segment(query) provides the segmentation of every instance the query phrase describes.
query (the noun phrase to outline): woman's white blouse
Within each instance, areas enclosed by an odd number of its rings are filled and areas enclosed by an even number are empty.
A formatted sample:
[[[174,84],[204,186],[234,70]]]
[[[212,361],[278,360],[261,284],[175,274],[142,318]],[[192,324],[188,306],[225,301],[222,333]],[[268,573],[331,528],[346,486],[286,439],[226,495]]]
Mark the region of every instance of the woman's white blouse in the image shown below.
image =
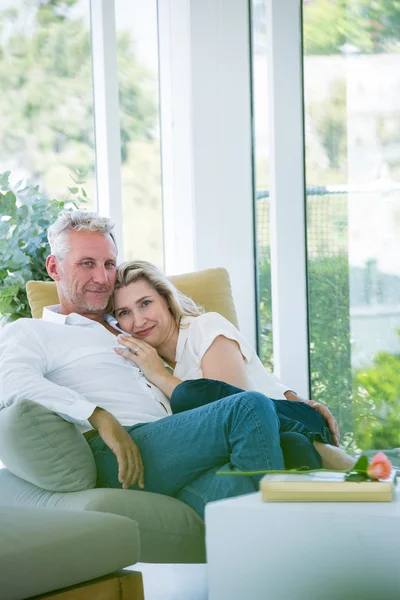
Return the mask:
[[[242,353],[249,383],[250,389],[258,391],[274,399],[285,399],[284,392],[290,389],[279,381],[276,377],[265,369],[256,353],[236,327],[218,313],[212,312],[195,317],[182,317],[176,352],[176,364],[173,375],[183,380],[203,378],[201,366],[202,358],[218,336],[223,336],[237,342]]]

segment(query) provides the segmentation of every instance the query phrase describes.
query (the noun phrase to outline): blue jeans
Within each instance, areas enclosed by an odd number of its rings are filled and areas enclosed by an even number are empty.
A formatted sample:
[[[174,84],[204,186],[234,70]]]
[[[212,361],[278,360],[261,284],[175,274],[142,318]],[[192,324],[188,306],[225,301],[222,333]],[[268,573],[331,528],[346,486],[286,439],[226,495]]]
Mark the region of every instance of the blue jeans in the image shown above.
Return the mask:
[[[144,465],[144,482],[146,491],[164,494],[178,498],[190,505],[202,517],[207,502],[257,491],[261,476],[216,476],[217,470],[236,471],[272,470],[285,468],[279,437],[280,424],[274,403],[268,398],[256,392],[241,392],[234,395],[192,410],[169,416],[154,422],[140,424],[125,428],[139,448]],[[119,488],[117,458],[97,434],[88,440],[95,459],[98,476],[98,486]]]
[[[313,446],[313,441],[317,440],[326,443],[332,444],[332,438],[326,420],[314,409],[305,403],[288,400],[272,400],[275,406],[280,423],[280,441],[283,452],[285,469],[298,469],[302,468],[315,469],[322,467],[321,457]],[[202,378],[186,381],[177,386],[171,397],[171,407],[174,414],[189,410],[241,392],[241,389],[220,381]]]

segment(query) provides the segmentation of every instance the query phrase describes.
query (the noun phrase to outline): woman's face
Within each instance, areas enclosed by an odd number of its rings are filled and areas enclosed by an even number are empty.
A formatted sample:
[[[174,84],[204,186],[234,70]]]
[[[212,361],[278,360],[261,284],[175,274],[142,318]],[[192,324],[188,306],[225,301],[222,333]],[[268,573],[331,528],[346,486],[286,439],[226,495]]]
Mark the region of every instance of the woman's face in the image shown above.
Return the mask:
[[[121,328],[138,339],[142,339],[155,348],[168,340],[173,332],[176,328],[176,324],[165,300],[146,280],[142,279],[121,288],[117,289],[114,294],[114,313]]]

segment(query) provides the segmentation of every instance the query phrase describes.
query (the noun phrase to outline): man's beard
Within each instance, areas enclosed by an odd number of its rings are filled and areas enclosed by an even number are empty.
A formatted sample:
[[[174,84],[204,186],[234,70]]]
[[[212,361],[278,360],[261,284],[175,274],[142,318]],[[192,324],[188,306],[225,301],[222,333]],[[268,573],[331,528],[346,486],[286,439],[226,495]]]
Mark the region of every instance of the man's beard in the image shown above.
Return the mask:
[[[109,292],[107,296],[103,296],[103,303],[97,303],[91,302],[89,298],[86,296],[85,291],[89,291],[88,289],[84,287],[81,292],[74,290],[70,282],[63,280],[65,281],[60,281],[60,287],[64,297],[68,302],[71,305],[75,308],[77,313],[97,313],[105,311],[113,291],[109,286],[105,287],[100,286],[96,288],[91,286],[90,291],[102,292]]]

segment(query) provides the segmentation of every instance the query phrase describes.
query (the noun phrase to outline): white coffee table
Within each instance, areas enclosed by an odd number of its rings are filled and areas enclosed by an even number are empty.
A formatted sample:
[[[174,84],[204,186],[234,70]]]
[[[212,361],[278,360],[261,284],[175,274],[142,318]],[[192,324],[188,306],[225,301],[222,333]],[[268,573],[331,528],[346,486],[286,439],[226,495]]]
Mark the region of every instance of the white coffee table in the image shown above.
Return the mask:
[[[209,600],[400,600],[400,495],[398,490],[394,501],[390,503],[310,503],[262,502],[258,493],[208,504],[206,508],[206,535],[209,582]]]

